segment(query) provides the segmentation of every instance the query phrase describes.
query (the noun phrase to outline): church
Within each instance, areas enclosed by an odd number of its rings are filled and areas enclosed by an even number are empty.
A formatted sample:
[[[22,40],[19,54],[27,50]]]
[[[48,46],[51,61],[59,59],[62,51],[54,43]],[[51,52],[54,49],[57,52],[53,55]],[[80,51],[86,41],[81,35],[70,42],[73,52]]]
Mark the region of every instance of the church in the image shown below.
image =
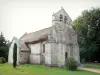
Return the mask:
[[[80,63],[79,46],[78,47],[77,39],[77,35],[72,27],[72,21],[71,19],[64,9],[65,8],[61,8],[60,10],[52,15],[52,26],[48,28],[43,29],[35,32],[30,33],[26,33],[23,35],[22,35],[20,39],[18,39],[15,37],[13,38],[10,48],[9,47],[8,63],[12,64],[13,62],[14,45],[16,44],[17,45],[17,49],[16,53],[17,57],[17,65],[22,64],[41,64],[50,66],[54,66],[63,67],[65,64],[65,59],[68,57],[73,57],[78,63],[79,65]]]

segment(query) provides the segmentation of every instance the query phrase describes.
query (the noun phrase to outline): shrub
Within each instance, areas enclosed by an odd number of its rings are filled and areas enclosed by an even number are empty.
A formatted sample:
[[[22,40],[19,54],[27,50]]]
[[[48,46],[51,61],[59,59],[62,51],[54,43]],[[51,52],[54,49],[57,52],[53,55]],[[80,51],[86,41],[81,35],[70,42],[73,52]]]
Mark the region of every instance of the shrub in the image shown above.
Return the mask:
[[[3,57],[2,56],[3,63],[6,63],[6,59]]]
[[[70,57],[68,58],[66,58],[65,62],[65,66],[67,69],[72,71],[77,69],[78,66],[77,63],[74,59],[75,58]]]
[[[4,57],[0,57],[0,63],[6,63],[6,59]]]

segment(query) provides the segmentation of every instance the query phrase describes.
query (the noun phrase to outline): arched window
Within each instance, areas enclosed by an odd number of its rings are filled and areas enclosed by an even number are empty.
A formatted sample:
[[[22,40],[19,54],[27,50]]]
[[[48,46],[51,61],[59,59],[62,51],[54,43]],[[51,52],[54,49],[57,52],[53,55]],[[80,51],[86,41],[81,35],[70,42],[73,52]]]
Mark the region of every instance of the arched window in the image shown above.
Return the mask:
[[[64,20],[63,19],[63,15],[61,13],[60,15],[60,21]]]
[[[64,20],[65,25],[67,21],[67,17],[65,15]]]

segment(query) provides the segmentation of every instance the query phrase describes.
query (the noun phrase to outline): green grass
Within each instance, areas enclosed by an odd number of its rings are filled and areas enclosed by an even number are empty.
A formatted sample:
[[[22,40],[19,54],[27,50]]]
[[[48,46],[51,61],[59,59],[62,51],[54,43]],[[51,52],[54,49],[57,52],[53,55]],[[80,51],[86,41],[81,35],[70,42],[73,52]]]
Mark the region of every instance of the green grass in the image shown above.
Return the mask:
[[[13,65],[5,64],[1,64],[0,67],[0,75],[100,75],[99,73],[95,73],[81,70],[73,71],[69,71],[63,68],[51,68],[39,65],[21,65],[16,68],[18,69],[15,69],[11,66]]]
[[[90,68],[96,69],[100,69],[100,64],[83,64],[85,67]]]

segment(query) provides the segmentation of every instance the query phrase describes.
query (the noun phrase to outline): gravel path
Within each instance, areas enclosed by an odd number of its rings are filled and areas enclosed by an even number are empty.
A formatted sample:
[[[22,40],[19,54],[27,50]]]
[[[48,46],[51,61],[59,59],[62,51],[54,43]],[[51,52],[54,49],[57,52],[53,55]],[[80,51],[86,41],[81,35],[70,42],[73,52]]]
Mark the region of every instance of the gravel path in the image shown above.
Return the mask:
[[[80,68],[78,69],[89,71],[93,72],[100,73],[100,69],[96,69],[88,68]]]

